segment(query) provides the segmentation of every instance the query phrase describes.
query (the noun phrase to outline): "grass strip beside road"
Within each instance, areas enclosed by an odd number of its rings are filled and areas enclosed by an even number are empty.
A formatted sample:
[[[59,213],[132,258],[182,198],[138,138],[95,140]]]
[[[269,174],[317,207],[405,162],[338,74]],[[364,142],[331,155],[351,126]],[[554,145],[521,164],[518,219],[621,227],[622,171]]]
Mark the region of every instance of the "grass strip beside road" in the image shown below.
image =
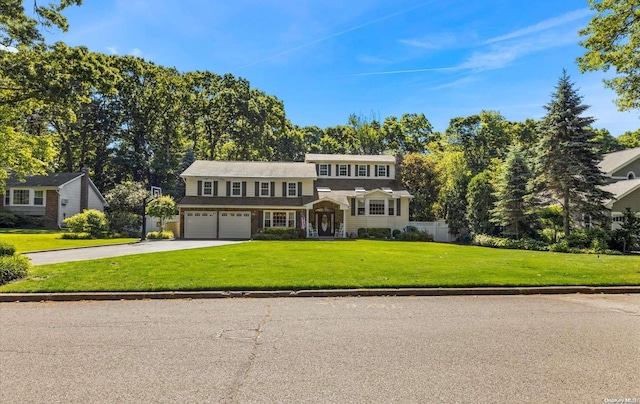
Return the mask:
[[[0,229],[0,241],[14,245],[16,248],[16,252],[21,253],[36,251],[42,251],[69,248],[118,244],[138,241],[140,239],[130,238],[120,238],[98,239],[79,240],[65,239],[61,238],[64,231],[54,230],[50,230]]]
[[[257,290],[341,288],[510,286],[584,285],[589,286],[640,285],[640,256],[605,256],[496,249],[448,244],[395,242],[359,240],[354,242],[282,241],[258,241],[218,247],[136,255],[31,267],[29,278],[0,287],[0,292],[77,292],[100,291],[176,291],[199,290]]]

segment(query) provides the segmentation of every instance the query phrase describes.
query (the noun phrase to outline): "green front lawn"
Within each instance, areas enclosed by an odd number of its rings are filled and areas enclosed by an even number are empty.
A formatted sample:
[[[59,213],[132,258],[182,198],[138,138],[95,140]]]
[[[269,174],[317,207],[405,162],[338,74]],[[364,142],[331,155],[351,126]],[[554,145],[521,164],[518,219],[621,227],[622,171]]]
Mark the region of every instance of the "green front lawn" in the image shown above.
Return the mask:
[[[32,267],[29,279],[0,287],[0,292],[138,291],[197,290],[235,290],[339,288],[507,286],[578,285],[640,285],[640,256],[604,256],[511,250],[433,243],[418,243],[359,240],[354,242],[341,241],[331,242],[299,241],[258,241],[218,247],[140,255]]]
[[[14,229],[0,229],[0,242],[5,242],[14,245],[18,253],[68,248],[114,244],[139,241],[138,239],[130,238],[96,239],[88,240],[72,240],[62,239],[61,236],[64,232],[59,230],[36,230]]]

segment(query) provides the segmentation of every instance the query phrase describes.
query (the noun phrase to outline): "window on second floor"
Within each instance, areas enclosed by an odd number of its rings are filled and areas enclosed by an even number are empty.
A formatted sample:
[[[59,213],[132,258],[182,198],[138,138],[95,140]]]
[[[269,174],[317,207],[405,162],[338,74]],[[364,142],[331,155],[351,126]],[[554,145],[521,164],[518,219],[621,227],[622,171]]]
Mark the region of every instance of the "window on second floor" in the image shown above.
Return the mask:
[[[242,194],[242,186],[241,182],[232,182],[231,189],[231,196],[241,196]]]
[[[271,190],[270,186],[271,186],[270,182],[261,182],[260,185],[260,196],[264,197],[266,196],[267,197],[271,195]]]
[[[289,182],[287,185],[288,189],[287,192],[287,196],[293,197],[298,196],[298,184],[295,182]]]
[[[318,172],[319,176],[328,176],[329,174],[329,168],[328,164],[319,164]]]
[[[359,177],[366,177],[367,175],[367,166],[365,165],[358,165],[357,168],[357,172]]]
[[[205,195],[213,195],[213,182],[211,181],[203,181],[203,187],[202,194]]]
[[[388,177],[387,166],[383,165],[377,165],[376,168],[378,177]]]
[[[338,175],[341,176],[347,176],[349,175],[348,170],[348,165],[344,164],[340,164],[338,167]]]

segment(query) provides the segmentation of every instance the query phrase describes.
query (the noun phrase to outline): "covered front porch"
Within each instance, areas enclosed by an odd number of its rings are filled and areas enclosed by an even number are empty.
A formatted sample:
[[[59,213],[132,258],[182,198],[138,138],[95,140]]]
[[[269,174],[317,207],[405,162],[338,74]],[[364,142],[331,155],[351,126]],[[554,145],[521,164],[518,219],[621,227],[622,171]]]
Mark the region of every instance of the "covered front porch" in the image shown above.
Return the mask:
[[[347,235],[346,231],[348,214],[344,213],[349,210],[349,206],[343,203],[329,199],[320,199],[304,206],[306,210],[305,216],[307,225],[306,230],[307,238],[345,238]]]

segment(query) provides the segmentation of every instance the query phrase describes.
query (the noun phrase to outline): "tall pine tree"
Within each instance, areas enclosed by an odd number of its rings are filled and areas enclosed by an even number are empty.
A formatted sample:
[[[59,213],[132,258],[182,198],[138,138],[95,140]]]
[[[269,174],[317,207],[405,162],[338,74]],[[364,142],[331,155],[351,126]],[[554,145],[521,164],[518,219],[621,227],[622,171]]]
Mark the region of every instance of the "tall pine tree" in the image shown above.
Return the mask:
[[[503,234],[515,236],[515,238],[519,238],[524,234],[530,233],[532,228],[533,218],[529,211],[527,201],[527,197],[530,192],[529,187],[529,183],[532,177],[531,171],[524,158],[522,149],[518,144],[511,147],[504,162],[498,182],[495,195],[496,199],[495,206],[491,211],[492,217],[492,221],[503,228]]]
[[[556,201],[563,206],[563,224],[565,236],[570,235],[570,225],[572,214],[588,214],[594,220],[601,218],[604,212],[603,201],[612,196],[599,187],[605,183],[605,178],[598,166],[601,157],[598,152],[595,133],[589,128],[596,120],[592,117],[581,116],[590,107],[582,103],[582,98],[578,93],[566,72],[564,70],[549,104],[545,105],[547,113],[540,123],[541,138],[537,148],[536,175],[535,182],[539,200],[547,204]]]

